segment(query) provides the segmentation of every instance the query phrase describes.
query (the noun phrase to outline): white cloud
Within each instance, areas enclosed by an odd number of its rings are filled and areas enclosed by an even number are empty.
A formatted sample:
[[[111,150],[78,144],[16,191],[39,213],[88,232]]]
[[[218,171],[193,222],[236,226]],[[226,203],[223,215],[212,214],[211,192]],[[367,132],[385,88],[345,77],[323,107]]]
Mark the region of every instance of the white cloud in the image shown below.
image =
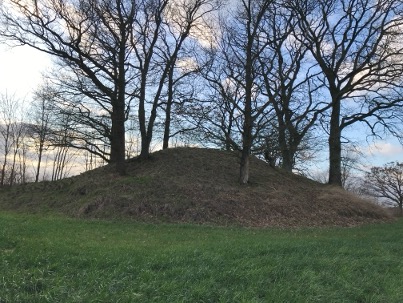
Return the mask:
[[[399,156],[403,155],[403,147],[400,145],[384,141],[386,142],[376,142],[368,147],[366,151],[367,154],[372,155],[377,155],[385,157],[390,157]]]
[[[388,139],[390,140],[384,141],[377,141],[370,145],[362,149],[363,154],[365,159],[363,162],[363,168],[368,169],[373,166],[381,166],[387,163],[392,162],[398,161],[399,162],[403,162],[403,148],[397,140],[393,138]]]
[[[0,93],[5,93],[6,91],[11,94],[14,94],[19,97],[23,98],[27,96],[41,83],[42,79],[41,73],[50,68],[51,62],[50,58],[47,55],[27,46],[21,46],[12,48],[8,47],[0,46]]]

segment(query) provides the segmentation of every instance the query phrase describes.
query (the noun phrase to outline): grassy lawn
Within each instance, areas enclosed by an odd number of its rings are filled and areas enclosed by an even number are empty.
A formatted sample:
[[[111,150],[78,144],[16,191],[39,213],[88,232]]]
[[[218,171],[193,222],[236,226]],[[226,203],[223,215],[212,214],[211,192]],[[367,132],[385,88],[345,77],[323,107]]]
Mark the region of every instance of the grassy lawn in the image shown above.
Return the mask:
[[[90,221],[0,213],[0,302],[214,302],[403,302],[403,220],[388,224],[366,226],[355,228],[318,228],[293,230],[267,229],[224,228],[184,225],[151,225],[127,222]]]

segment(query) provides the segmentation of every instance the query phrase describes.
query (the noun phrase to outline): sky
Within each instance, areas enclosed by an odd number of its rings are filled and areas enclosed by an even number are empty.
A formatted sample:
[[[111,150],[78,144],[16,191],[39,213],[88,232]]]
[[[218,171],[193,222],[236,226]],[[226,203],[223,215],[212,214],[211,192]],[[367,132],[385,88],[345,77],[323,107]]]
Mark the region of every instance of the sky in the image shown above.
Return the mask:
[[[12,48],[0,44],[0,93],[2,94],[6,93],[10,95],[14,95],[19,98],[30,98],[33,90],[42,82],[41,73],[51,66],[51,61],[49,56],[30,47],[26,46],[21,46]]]
[[[23,99],[29,102],[32,97],[33,90],[41,83],[42,79],[41,74],[51,67],[51,58],[47,55],[43,53],[26,46],[22,46],[11,48],[0,44],[0,94],[6,94],[13,95],[18,98]],[[384,140],[366,143],[363,134],[359,133],[353,133],[352,135],[361,141],[360,149],[364,156],[361,163],[368,168],[372,166],[379,166],[392,161],[399,161],[403,162],[403,148],[397,140],[391,137]]]

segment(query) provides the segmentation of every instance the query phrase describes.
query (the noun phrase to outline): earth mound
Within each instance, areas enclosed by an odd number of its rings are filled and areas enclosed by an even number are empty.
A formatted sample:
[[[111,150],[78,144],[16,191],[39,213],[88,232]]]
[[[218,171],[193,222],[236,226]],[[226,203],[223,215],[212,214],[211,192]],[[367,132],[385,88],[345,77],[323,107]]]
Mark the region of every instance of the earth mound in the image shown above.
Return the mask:
[[[349,226],[390,220],[390,215],[382,208],[341,189],[318,183],[309,179],[270,166],[265,162],[254,157],[251,158],[250,184],[241,186],[238,182],[239,162],[239,153],[209,149],[191,148],[173,148],[153,153],[149,159],[134,158],[127,161],[127,176],[118,176],[111,165],[96,169],[77,176],[54,182],[42,182],[34,184],[28,184],[0,190],[0,209],[42,213],[60,213],[76,217],[116,219],[131,219],[148,222],[193,223],[199,224],[234,225],[253,227],[282,226]]]

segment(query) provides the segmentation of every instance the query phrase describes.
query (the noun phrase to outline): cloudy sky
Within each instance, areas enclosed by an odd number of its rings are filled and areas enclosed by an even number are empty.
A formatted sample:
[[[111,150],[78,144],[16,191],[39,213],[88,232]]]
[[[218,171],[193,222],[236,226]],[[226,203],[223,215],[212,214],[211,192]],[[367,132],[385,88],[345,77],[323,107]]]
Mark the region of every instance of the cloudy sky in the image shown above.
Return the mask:
[[[23,46],[12,48],[0,44],[0,93],[4,93],[6,92],[11,95],[15,94],[16,97],[21,98],[30,98],[30,94],[41,81],[41,73],[50,67],[50,60],[48,56],[27,46]]]
[[[22,47],[10,48],[0,44],[0,94],[7,93],[23,99],[30,100],[32,92],[41,82],[41,73],[46,71],[51,65],[51,60],[47,55],[26,46]],[[359,138],[363,136],[359,133],[351,134],[362,141],[361,148],[362,153],[365,155],[365,159],[362,161],[365,166],[382,165],[391,161],[403,161],[403,149],[399,142],[393,138],[387,138],[386,140],[366,143],[364,139]]]

